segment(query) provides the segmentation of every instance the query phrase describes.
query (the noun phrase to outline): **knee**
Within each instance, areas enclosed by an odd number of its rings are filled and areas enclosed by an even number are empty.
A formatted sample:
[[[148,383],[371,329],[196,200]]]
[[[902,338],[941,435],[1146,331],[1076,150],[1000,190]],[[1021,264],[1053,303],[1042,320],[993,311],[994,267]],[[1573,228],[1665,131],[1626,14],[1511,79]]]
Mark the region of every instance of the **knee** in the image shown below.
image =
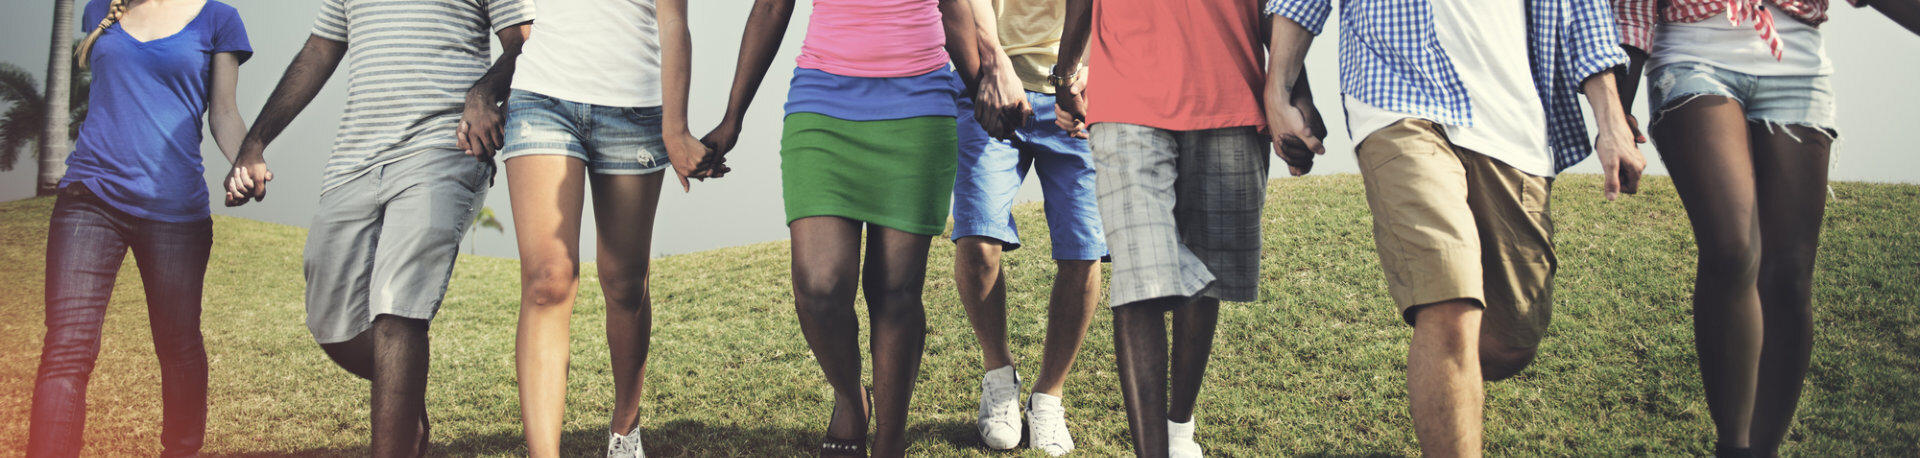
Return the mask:
[[[1471,301],[1463,300],[1456,300],[1420,306],[1409,311],[1414,319],[1414,345],[1438,349],[1449,355],[1464,355],[1472,351],[1477,351],[1478,331],[1483,310]]]
[[[956,241],[955,248],[956,275],[966,276],[983,277],[990,275],[1000,267],[1000,256],[1002,252],[1002,242],[991,238],[980,236],[967,236]]]
[[[1482,375],[1485,381],[1499,381],[1514,376],[1531,364],[1537,354],[1537,348],[1527,347],[1517,347],[1487,340],[1483,340],[1479,350],[1479,356]]]
[[[638,265],[619,268],[610,268],[603,264],[599,272],[599,282],[609,309],[619,309],[629,311],[645,308],[650,304],[648,268],[644,261]]]
[[[1055,260],[1058,276],[1063,278],[1072,279],[1083,279],[1096,276],[1099,271],[1099,261],[1095,260]]]
[[[577,291],[578,272],[576,264],[569,262],[535,262],[522,269],[522,284],[523,292],[522,307],[544,308],[571,304]]]
[[[854,284],[850,279],[832,278],[824,278],[817,276],[796,276],[794,282],[795,305],[801,314],[816,315],[850,310],[854,293]]]
[[[876,278],[870,275],[867,282],[863,286],[865,294],[870,306],[886,308],[898,308],[904,306],[911,306],[917,309],[922,297],[922,292],[924,285],[924,279],[918,276],[907,275],[895,276],[888,278]],[[914,277],[912,278],[896,278],[898,277]]]
[[[154,333],[154,343],[157,356],[162,363],[203,361],[206,359],[202,333],[198,327],[187,329],[180,329]]]
[[[41,377],[58,374],[65,375],[79,375],[84,376],[93,370],[99,351],[98,339],[84,336],[66,335],[50,331],[43,345],[40,372]]]
[[[1760,252],[1758,244],[1750,237],[1742,236],[1730,236],[1699,241],[1699,268],[1701,276],[1709,276],[1750,283],[1756,278],[1760,263]]]

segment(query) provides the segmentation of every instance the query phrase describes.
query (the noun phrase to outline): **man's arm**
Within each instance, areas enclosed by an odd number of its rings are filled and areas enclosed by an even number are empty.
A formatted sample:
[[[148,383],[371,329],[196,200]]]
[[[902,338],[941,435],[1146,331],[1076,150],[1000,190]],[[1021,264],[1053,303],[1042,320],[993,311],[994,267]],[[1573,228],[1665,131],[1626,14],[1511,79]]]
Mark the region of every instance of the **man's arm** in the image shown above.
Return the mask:
[[[289,65],[243,141],[228,182],[229,191],[240,198],[230,205],[241,205],[249,198],[256,201],[265,199],[266,185],[273,178],[264,161],[264,150],[316,96],[336,69],[346,50],[348,43],[311,36]]]
[[[1301,176],[1311,171],[1315,156],[1325,154],[1322,138],[1326,133],[1325,126],[1312,106],[1310,88],[1306,83],[1304,72],[1304,59],[1315,34],[1314,30],[1286,15],[1276,14],[1270,18],[1269,66],[1264,91],[1264,101],[1269,131],[1277,155],[1287,164],[1291,175]]]
[[[1855,3],[1862,6],[1870,6],[1882,14],[1915,34],[1920,36],[1920,0],[1862,0]]]
[[[979,86],[974,94],[975,118],[991,137],[1010,140],[1018,128],[1032,116],[1032,109],[1025,96],[1025,90],[1013,69],[1011,61],[998,37],[998,27],[996,14],[988,0],[970,0],[975,27],[975,38],[980,69]]]
[[[1091,34],[1091,0],[1066,0],[1063,31],[1057,61],[1052,73],[1056,76],[1073,76],[1067,81],[1055,81],[1056,109],[1056,125],[1077,138],[1087,138],[1085,121],[1086,101],[1084,97],[1085,82],[1080,70],[1086,55]]]
[[[1604,71],[1587,78],[1583,83],[1583,89],[1598,127],[1598,132],[1594,141],[1595,154],[1603,169],[1604,180],[1602,188],[1605,198],[1611,201],[1617,199],[1620,193],[1636,194],[1642,171],[1648,165],[1634,141],[1634,133],[1627,123],[1627,118],[1619,95],[1614,72]]]
[[[723,155],[730,151],[736,143],[745,114],[758,90],[772,61],[777,53],[791,19],[794,0],[757,0],[749,16],[743,33],[741,49],[737,59],[726,113],[720,124],[701,139],[715,153]]]
[[[524,22],[498,30],[497,35],[502,46],[502,54],[483,76],[467,91],[464,110],[456,135],[456,146],[482,162],[491,162],[494,152],[503,146],[501,102],[507,97],[519,55],[527,38],[531,35],[532,22]]]

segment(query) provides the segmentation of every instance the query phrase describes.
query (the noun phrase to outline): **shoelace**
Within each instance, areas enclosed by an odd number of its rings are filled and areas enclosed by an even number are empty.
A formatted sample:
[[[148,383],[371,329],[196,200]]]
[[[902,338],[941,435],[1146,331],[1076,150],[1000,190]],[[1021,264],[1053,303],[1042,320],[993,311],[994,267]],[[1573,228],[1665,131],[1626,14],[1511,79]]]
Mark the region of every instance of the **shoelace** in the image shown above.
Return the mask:
[[[995,418],[1017,417],[1018,406],[1017,397],[1018,384],[1012,383],[1004,384],[994,383],[986,383],[985,390],[989,414]]]
[[[1036,437],[1030,438],[1032,443],[1041,444],[1047,444],[1051,446],[1060,446],[1060,435],[1065,432],[1064,425],[1053,425],[1049,427],[1035,427],[1032,432]],[[1048,408],[1031,408],[1029,414],[1031,418],[1047,418],[1064,417],[1064,407],[1050,407]],[[1035,425],[1040,425],[1040,422],[1034,422]]]

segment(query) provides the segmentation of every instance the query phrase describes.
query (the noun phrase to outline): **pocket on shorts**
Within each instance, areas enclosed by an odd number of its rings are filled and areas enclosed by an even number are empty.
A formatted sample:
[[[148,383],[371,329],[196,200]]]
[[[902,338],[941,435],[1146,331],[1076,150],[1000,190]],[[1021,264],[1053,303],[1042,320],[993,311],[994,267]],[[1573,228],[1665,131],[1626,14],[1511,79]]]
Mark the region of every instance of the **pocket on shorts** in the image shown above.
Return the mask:
[[[1428,156],[1445,153],[1451,153],[1452,148],[1446,141],[1440,125],[1429,120],[1408,118],[1394,123],[1375,131],[1362,140],[1355,148],[1357,160],[1363,171],[1374,171],[1404,157],[1411,156]]]

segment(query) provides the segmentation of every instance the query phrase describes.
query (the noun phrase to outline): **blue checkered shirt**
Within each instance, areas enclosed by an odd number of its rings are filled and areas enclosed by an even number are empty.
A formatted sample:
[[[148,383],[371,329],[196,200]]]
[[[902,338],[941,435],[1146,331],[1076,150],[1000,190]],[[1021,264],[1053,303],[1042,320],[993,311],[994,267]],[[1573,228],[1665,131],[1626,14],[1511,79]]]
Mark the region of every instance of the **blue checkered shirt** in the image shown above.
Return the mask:
[[[1421,117],[1445,124],[1471,126],[1474,120],[1467,90],[1439,44],[1429,0],[1341,0],[1340,69],[1342,93],[1374,107]],[[1531,72],[1548,121],[1548,137],[1556,173],[1585,159],[1592,152],[1577,96],[1586,78],[1624,64],[1626,60],[1608,0],[1528,0]],[[1318,35],[1332,9],[1332,0],[1268,0],[1265,12],[1290,19]]]

